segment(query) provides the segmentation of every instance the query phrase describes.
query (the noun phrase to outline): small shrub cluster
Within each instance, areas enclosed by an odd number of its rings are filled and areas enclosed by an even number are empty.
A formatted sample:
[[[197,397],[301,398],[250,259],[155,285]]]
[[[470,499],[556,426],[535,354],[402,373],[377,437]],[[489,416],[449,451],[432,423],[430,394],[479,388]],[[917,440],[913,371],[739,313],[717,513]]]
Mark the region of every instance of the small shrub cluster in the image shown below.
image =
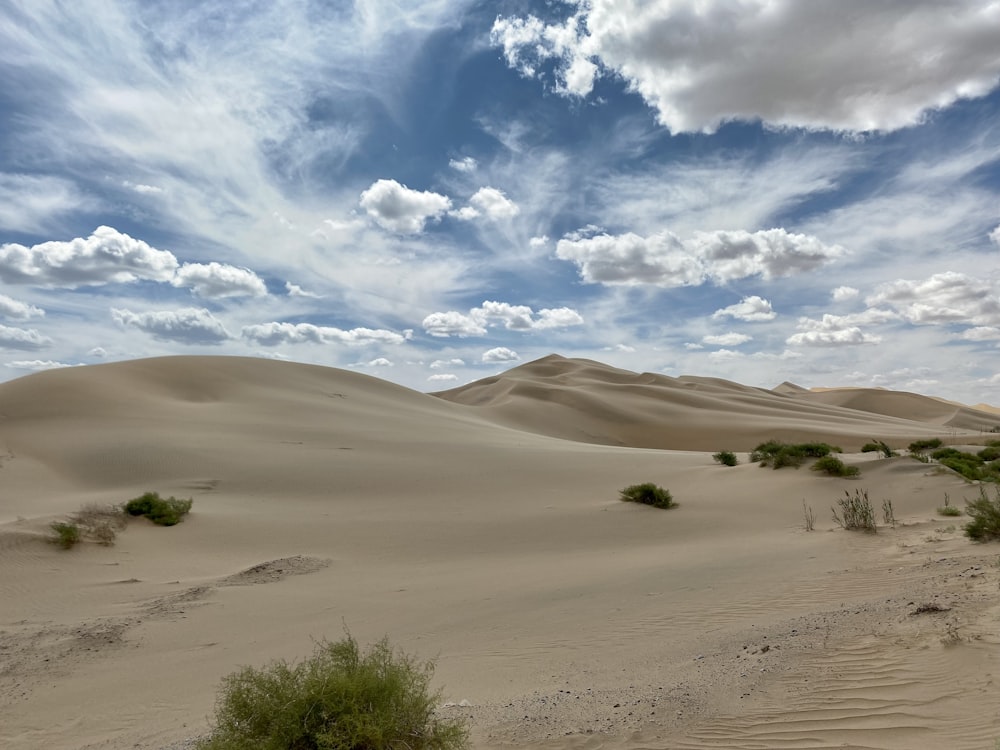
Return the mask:
[[[807,458],[819,458],[842,452],[840,448],[824,443],[818,442],[795,444],[788,444],[772,440],[759,444],[750,454],[750,461],[765,466],[770,465],[775,469],[790,466],[799,467]]]
[[[677,504],[673,499],[669,491],[652,483],[641,483],[643,484],[632,485],[620,491],[620,500],[628,502],[635,502],[662,509],[675,508]]]
[[[861,452],[876,452],[885,458],[890,458],[898,456],[898,452],[892,449],[883,441],[877,440],[872,440],[874,441],[864,444],[861,449]]]
[[[397,655],[384,638],[364,654],[349,634],[343,641],[318,643],[312,657],[295,665],[280,661],[262,669],[246,668],[224,679],[216,706],[214,726],[210,735],[195,746],[200,750],[291,750],[460,750],[468,745],[468,731],[462,722],[435,717],[435,707],[441,695],[429,689],[434,663],[419,663],[408,655]]]
[[[877,527],[874,509],[870,501],[866,490],[856,489],[853,495],[845,490],[845,497],[838,501],[839,513],[836,507],[832,508],[834,521],[843,528],[849,530],[861,530],[871,533],[877,533]]]
[[[52,542],[64,549],[69,549],[76,545],[81,539],[81,535],[79,527],[76,523],[70,522],[61,522],[57,521],[50,524],[50,528],[53,533]]]
[[[979,485],[979,497],[972,500],[966,500],[966,513],[972,520],[964,526],[966,536],[975,541],[1000,540],[1000,487],[994,487],[994,499],[989,499],[985,486]]]
[[[1000,482],[1000,458],[989,460],[983,459],[982,454],[990,455],[989,449],[985,449],[977,454],[960,451],[954,448],[946,447],[934,451],[930,456],[941,464],[955,471],[970,481],[989,481]]]
[[[125,527],[127,520],[120,506],[87,504],[71,515],[67,521],[55,521],[50,525],[53,535],[49,540],[66,550],[86,539],[107,546],[113,545],[118,531]]]
[[[937,513],[943,516],[956,517],[962,515],[962,510],[956,506],[950,505],[950,499],[947,492],[944,497],[944,505],[937,508]]]
[[[193,499],[178,499],[172,496],[166,499],[162,498],[155,492],[147,492],[141,496],[128,501],[124,507],[125,512],[132,516],[145,516],[155,524],[165,526],[171,526],[179,523],[192,507]]]
[[[818,471],[834,477],[856,477],[860,475],[860,469],[855,466],[846,466],[840,459],[833,456],[824,456],[816,461],[811,468],[814,471]]]
[[[932,449],[940,448],[944,443],[938,438],[913,441],[915,442],[909,443],[908,450],[911,454],[919,454]]]
[[[718,463],[730,467],[738,465],[738,459],[735,453],[728,451],[721,451],[712,455],[712,458]]]

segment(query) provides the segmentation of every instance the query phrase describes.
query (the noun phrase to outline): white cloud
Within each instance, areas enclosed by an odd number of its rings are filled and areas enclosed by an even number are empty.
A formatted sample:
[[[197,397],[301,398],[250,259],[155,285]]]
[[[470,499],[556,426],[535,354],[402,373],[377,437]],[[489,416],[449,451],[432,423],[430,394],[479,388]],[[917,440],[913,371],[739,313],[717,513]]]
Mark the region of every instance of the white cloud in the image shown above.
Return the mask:
[[[453,358],[446,360],[435,360],[428,366],[432,369],[439,369],[447,367],[460,366],[464,366],[465,362],[460,358]]]
[[[520,357],[515,351],[505,347],[496,347],[485,351],[482,355],[481,361],[485,363],[507,363],[521,360]]]
[[[123,327],[133,327],[148,333],[158,340],[178,342],[188,344],[211,345],[219,344],[232,338],[221,322],[213,316],[209,310],[202,308],[185,308],[172,310],[138,313],[125,309],[111,308],[112,319]]]
[[[452,336],[464,337],[485,335],[489,326],[500,324],[507,330],[528,331],[569,327],[583,324],[584,320],[577,311],[567,307],[542,309],[536,314],[530,307],[522,305],[512,305],[506,302],[484,301],[480,307],[473,308],[466,314],[455,311],[430,313],[421,324],[428,334],[439,337]]]
[[[714,361],[727,361],[742,358],[746,356],[741,352],[725,349],[722,349],[708,353],[708,357]]]
[[[83,195],[73,182],[59,177],[49,176],[5,173],[0,172],[0,228],[16,231],[40,233],[48,230],[54,220],[71,212],[90,207],[91,201]]]
[[[603,347],[603,351],[615,351],[625,353],[634,353],[637,349],[633,346],[619,343],[615,345]]]
[[[760,322],[773,320],[777,317],[770,301],[755,295],[753,296],[745,297],[738,303],[718,310],[713,313],[712,318],[717,319],[728,317],[749,322]]]
[[[982,326],[1000,326],[1000,289],[990,282],[954,272],[938,273],[924,280],[901,280],[881,285],[872,297],[868,299],[869,304],[886,304],[896,309],[906,321],[917,325],[936,325],[959,324]]]
[[[710,345],[726,347],[733,346],[737,346],[752,340],[752,336],[731,331],[725,334],[717,335],[707,335],[702,338],[702,342]]]
[[[321,344],[328,344],[332,343],[350,345],[385,344],[401,344],[408,339],[406,335],[382,329],[356,328],[349,330],[303,323],[296,324],[276,322],[246,326],[242,330],[243,337],[256,343],[267,346],[308,343]]]
[[[554,90],[569,95],[584,96],[591,92],[597,75],[621,76],[657,113],[660,122],[674,132],[712,132],[727,120],[762,120],[770,125],[844,131],[896,130],[920,122],[926,111],[944,107],[959,99],[981,96],[994,88],[1000,75],[1000,8],[991,2],[870,2],[866,0],[843,0],[835,5],[787,0],[648,0],[570,0],[575,12],[563,23],[546,24],[533,16],[496,19],[490,36],[494,45],[501,47],[509,65],[528,77],[544,75],[546,61],[556,60]]]
[[[36,350],[44,348],[52,343],[51,339],[41,334],[36,330],[0,325],[0,348],[19,350]]]
[[[544,247],[548,245],[550,241],[549,237],[546,235],[542,235],[540,236],[534,236],[529,239],[529,246],[533,248],[540,248]]]
[[[445,382],[456,381],[458,380],[458,376],[454,374],[446,373],[440,373],[429,376],[427,380],[431,382]]]
[[[208,298],[224,298],[242,296],[262,297],[267,295],[266,286],[257,274],[248,269],[215,262],[205,263],[186,263],[178,269],[171,283],[176,287],[189,288],[198,296]]]
[[[370,367],[393,367],[394,363],[390,360],[383,357],[379,357],[371,360],[365,364]]]
[[[79,366],[51,360],[16,360],[5,364],[4,366],[9,368],[28,371],[38,371],[61,368]]]
[[[859,296],[860,292],[858,289],[850,286],[839,286],[832,291],[831,294],[832,299],[837,302],[850,300]]]
[[[1000,245],[1000,225],[991,232],[989,236],[992,241],[998,245]]]
[[[412,190],[394,180],[379,179],[361,194],[359,204],[374,221],[387,230],[400,234],[417,234],[422,232],[427,221],[438,219],[451,208],[451,201],[448,197],[433,192]]]
[[[703,344],[692,342],[686,342],[684,345],[685,349],[694,351],[703,350],[704,348]]]
[[[28,247],[13,243],[0,245],[0,280],[12,284],[29,283],[39,285],[72,288],[81,286],[131,282],[140,279],[169,282],[173,277],[179,263],[172,253],[155,249],[144,242],[106,226],[100,226],[87,238],[77,238],[70,241],[51,241]]]
[[[285,285],[288,297],[294,297],[318,299],[322,296],[305,290],[300,286],[290,282],[286,282]]]
[[[825,245],[815,237],[787,232],[779,228],[754,232],[733,231],[695,232],[691,238],[683,241],[669,230],[645,237],[632,233],[614,236],[606,234],[559,241],[556,252],[558,258],[576,263],[585,282],[612,285],[628,285],[649,284],[663,287],[698,286],[707,280],[723,283],[753,276],[769,279],[812,270],[844,254],[843,248]]]
[[[468,156],[457,159],[449,159],[449,167],[457,171],[468,173],[473,172],[478,168],[478,162],[475,158]]]
[[[133,182],[126,180],[122,183],[124,187],[137,193],[144,194],[159,194],[164,192],[162,188],[154,186]]]
[[[469,205],[458,212],[459,218],[468,219],[484,216],[489,219],[494,221],[514,218],[520,211],[519,207],[500,190],[490,187],[482,187],[470,198]]]
[[[102,359],[108,357],[108,352],[102,347],[97,346],[91,349],[87,352],[87,356]]]
[[[44,310],[33,305],[17,300],[5,295],[0,294],[0,316],[14,319],[23,320],[29,319],[33,317],[42,317],[46,314]]]
[[[980,326],[964,330],[958,338],[969,341],[1000,341],[1000,328],[996,327]]]
[[[824,347],[857,345],[878,343],[882,340],[879,336],[863,332],[859,326],[866,325],[876,325],[898,320],[900,316],[891,311],[875,308],[871,308],[863,312],[841,316],[826,314],[819,320],[803,317],[798,320],[798,327],[801,332],[793,335],[785,341],[790,345],[798,345]]]
[[[829,331],[812,330],[798,333],[789,337],[785,342],[790,345],[801,346],[827,347],[850,346],[868,344],[876,344],[882,341],[880,337],[862,332],[859,327],[850,327],[842,329]]]

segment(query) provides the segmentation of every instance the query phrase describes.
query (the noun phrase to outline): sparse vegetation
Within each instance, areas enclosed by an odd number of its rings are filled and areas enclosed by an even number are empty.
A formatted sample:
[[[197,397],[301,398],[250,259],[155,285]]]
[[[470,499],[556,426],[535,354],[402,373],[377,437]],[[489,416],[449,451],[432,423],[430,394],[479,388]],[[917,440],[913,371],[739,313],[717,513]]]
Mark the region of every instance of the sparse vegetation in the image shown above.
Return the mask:
[[[840,448],[819,442],[795,444],[788,444],[772,440],[758,445],[750,454],[750,461],[765,466],[770,465],[775,469],[791,466],[798,467],[808,458],[821,458],[836,452],[842,452]]]
[[[979,497],[972,500],[966,500],[966,513],[972,520],[964,526],[966,536],[975,541],[1000,540],[1000,487],[994,487],[994,498],[990,499],[984,485],[979,486]]]
[[[105,546],[111,546],[114,542],[118,531],[124,529],[127,524],[127,517],[121,506],[92,504],[83,505],[71,518],[81,528],[83,536]]]
[[[127,502],[124,507],[125,512],[133,516],[145,516],[155,524],[165,526],[171,526],[179,523],[192,507],[193,499],[178,499],[172,496],[166,499],[162,498],[155,492],[148,492]]]
[[[674,508],[677,504],[673,499],[669,491],[652,483],[641,483],[643,484],[632,485],[620,491],[620,500],[628,502],[635,502],[662,509]]]
[[[949,495],[946,493],[944,497],[944,505],[937,508],[937,514],[944,516],[954,517],[962,515],[962,510],[956,506],[951,505]]]
[[[861,452],[878,452],[882,457],[887,458],[898,456],[899,453],[890,448],[884,441],[874,440],[862,446]]]
[[[815,518],[812,507],[807,505],[805,500],[803,500],[802,505],[806,531],[814,531]]]
[[[939,448],[943,445],[943,442],[938,438],[918,440],[909,444],[908,451],[912,454],[917,454],[922,453],[928,450]]]
[[[840,459],[833,456],[824,456],[816,461],[811,468],[814,471],[822,472],[835,477],[856,477],[860,475],[860,469],[855,466],[846,466]]]
[[[64,549],[70,549],[79,542],[81,537],[80,530],[77,524],[72,522],[57,521],[50,524],[53,535],[49,540]]]
[[[730,467],[738,465],[738,459],[735,453],[728,451],[721,451],[712,455],[712,458],[718,463]]]
[[[935,451],[930,455],[941,464],[955,471],[970,481],[987,481],[1000,482],[1000,458],[988,462],[976,454],[960,451],[955,448],[947,447]]]
[[[422,663],[405,654],[397,654],[384,638],[363,654],[350,634],[342,641],[318,643],[312,657],[294,665],[280,660],[263,669],[248,667],[225,678],[217,702],[213,729],[209,737],[196,744],[197,750],[289,750],[460,750],[468,745],[468,731],[462,722],[434,716],[440,693],[429,690],[434,663]]]
[[[853,495],[845,490],[845,497],[837,501],[840,508],[839,514],[836,507],[832,508],[834,521],[843,528],[849,530],[861,530],[871,533],[877,533],[877,527],[874,510],[870,501],[866,490],[855,489]]]
[[[894,529],[897,522],[894,513],[893,505],[891,499],[883,499],[882,506],[884,524],[890,526]]]

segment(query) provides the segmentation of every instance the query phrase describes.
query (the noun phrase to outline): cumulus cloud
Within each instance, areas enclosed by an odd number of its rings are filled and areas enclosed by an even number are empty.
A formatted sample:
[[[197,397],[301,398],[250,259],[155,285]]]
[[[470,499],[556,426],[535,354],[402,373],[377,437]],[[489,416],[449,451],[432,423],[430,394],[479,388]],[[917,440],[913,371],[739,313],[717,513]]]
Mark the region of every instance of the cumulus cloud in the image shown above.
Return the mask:
[[[0,325],[0,348],[31,351],[44,348],[52,343],[51,339],[41,334],[36,330]]]
[[[982,96],[994,88],[1000,75],[1000,7],[985,0],[969,2],[871,2],[867,0],[843,0],[834,5],[786,0],[651,0],[641,3],[624,0],[571,0],[565,5],[575,11],[563,22],[547,23],[535,17],[497,17],[491,32],[491,42],[502,49],[508,65],[529,77],[545,77],[554,62],[554,91],[571,96],[588,96],[600,75],[620,77],[656,111],[659,121],[673,132],[712,132],[728,120],[761,120],[771,125],[857,132],[898,129],[920,122],[926,111],[947,106],[958,99]]]
[[[68,367],[79,366],[51,360],[16,360],[5,364],[4,366],[13,369],[29,371],[38,371]]]
[[[826,331],[812,330],[794,334],[786,340],[787,344],[797,346],[830,347],[849,346],[868,344],[876,344],[881,341],[881,337],[862,332],[859,327],[849,327],[840,330]]]
[[[469,220],[482,217],[495,221],[512,218],[520,212],[519,207],[500,190],[490,187],[482,187],[470,199],[469,204],[453,214],[462,220]]]
[[[737,346],[752,340],[752,336],[731,331],[727,333],[719,335],[707,335],[702,338],[702,342],[710,345],[726,347],[733,346]]]
[[[271,346],[306,343],[323,344],[365,345],[370,344],[401,344],[407,340],[409,331],[402,334],[382,329],[358,328],[347,330],[334,327],[322,326],[306,323],[269,322],[271,323],[246,326],[242,329],[243,337],[260,345]]]
[[[550,240],[547,235],[543,235],[539,236],[534,236],[529,239],[529,246],[533,248],[540,248],[545,247],[549,244]]]
[[[437,374],[433,374],[428,377],[428,381],[435,382],[442,382],[457,381],[459,376],[449,373],[439,373]]]
[[[383,357],[379,357],[371,360],[365,364],[370,367],[393,367],[394,363],[390,360]]]
[[[485,335],[489,326],[502,325],[506,330],[529,331],[569,327],[583,324],[584,320],[577,311],[567,307],[542,309],[535,313],[530,306],[512,305],[506,302],[484,301],[480,307],[470,309],[467,314],[455,311],[438,312],[428,315],[423,321],[422,325],[426,332],[433,336],[443,337],[450,336],[464,337]]]
[[[457,159],[449,159],[449,167],[457,171],[468,173],[473,172],[478,168],[478,162],[475,158],[468,156]]]
[[[417,234],[423,231],[427,221],[440,219],[452,206],[450,198],[433,192],[413,190],[393,180],[379,179],[361,194],[359,203],[369,216],[383,228],[398,234]]]
[[[1000,292],[994,283],[955,272],[945,272],[920,280],[901,280],[881,285],[872,297],[868,299],[869,304],[885,304],[894,308],[906,321],[916,325],[936,325],[963,324],[973,326],[1000,326]]]
[[[172,310],[138,313],[125,309],[111,308],[112,320],[124,327],[134,327],[147,333],[159,340],[177,342],[187,344],[210,345],[220,344],[232,338],[221,322],[213,316],[209,310],[202,308],[185,308]]]
[[[769,279],[812,270],[844,254],[843,247],[825,245],[815,237],[793,233],[778,228],[756,232],[736,231],[696,232],[686,241],[668,230],[645,237],[632,233],[617,235],[600,234],[593,236],[568,235],[558,242],[556,252],[558,258],[576,263],[584,282],[611,285],[635,285],[646,284],[664,287],[697,286],[709,281],[723,283],[753,276]]]
[[[198,263],[186,263],[178,269],[171,282],[175,287],[190,288],[195,295],[207,298],[224,298],[242,296],[262,297],[267,295],[266,284],[252,270],[214,262],[206,264]]]
[[[496,347],[485,351],[482,355],[481,361],[485,363],[507,363],[521,360],[520,357],[515,351],[505,347]]]
[[[100,226],[87,238],[78,238],[68,241],[51,241],[28,247],[14,243],[0,245],[0,280],[12,284],[28,283],[47,286],[73,288],[81,286],[131,282],[140,279],[171,281],[178,266],[177,258],[168,251],[157,250],[146,243],[107,226]]]
[[[1000,225],[991,232],[989,236],[992,241],[998,245],[1000,245]]]
[[[860,292],[858,289],[848,286],[840,286],[832,290],[831,295],[832,299],[837,302],[845,301],[853,299],[859,296]]]
[[[712,319],[718,319],[729,317],[748,322],[761,322],[773,320],[777,316],[770,301],[754,295],[748,297],[744,297],[740,302],[718,310],[713,313]]]
[[[432,369],[438,369],[455,366],[464,366],[465,362],[460,358],[452,358],[447,360],[435,360],[428,366]]]
[[[13,319],[24,320],[34,317],[43,317],[46,312],[42,309],[24,302],[16,300],[6,295],[0,294],[0,317],[4,317]]]
[[[959,338],[968,341],[1000,341],[1000,328],[987,326],[980,326],[968,329],[962,332]]]
[[[164,192],[162,188],[155,186],[147,185],[126,180],[121,184],[128,189],[140,194],[159,194]]]
[[[898,320],[899,316],[893,312],[874,308],[861,313],[843,316],[826,314],[819,320],[804,317],[799,319],[798,326],[800,332],[789,337],[786,341],[789,345],[825,347],[847,346],[878,343],[882,340],[879,336],[863,332],[860,325],[873,325]]]
[[[300,286],[290,282],[286,282],[285,286],[287,294],[290,297],[310,298],[317,299],[321,298],[321,295],[305,290]]]

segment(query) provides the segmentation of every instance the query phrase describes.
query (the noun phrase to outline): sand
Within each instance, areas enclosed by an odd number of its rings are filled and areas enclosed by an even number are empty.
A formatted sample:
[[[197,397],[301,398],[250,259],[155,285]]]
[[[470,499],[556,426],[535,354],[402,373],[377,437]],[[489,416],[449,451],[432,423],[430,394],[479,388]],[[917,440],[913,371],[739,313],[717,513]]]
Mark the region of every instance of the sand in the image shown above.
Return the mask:
[[[308,656],[316,640],[340,638],[347,628],[363,644],[385,636],[407,652],[436,660],[444,713],[469,719],[475,748],[988,748],[1000,734],[996,678],[1000,664],[1000,545],[974,545],[961,534],[961,520],[936,515],[946,493],[955,505],[978,491],[952,473],[913,460],[852,453],[874,437],[900,448],[915,438],[939,436],[954,444],[983,444],[994,414],[885,390],[830,396],[785,386],[769,391],[706,378],[668,378],[552,356],[457,390],[429,396],[353,372],[259,359],[177,356],[46,372],[0,384],[0,748],[182,748],[208,728],[219,680],[239,667]],[[134,519],[110,548],[87,542],[65,552],[46,542],[48,524],[88,503],[118,503],[148,490],[195,499],[191,516],[171,529]],[[826,478],[802,468],[776,471],[746,464],[745,451],[768,438],[829,440],[863,471],[858,480]],[[891,498],[898,524],[871,535],[843,531],[831,520],[830,505],[860,487],[877,503]],[[644,480],[668,487],[681,506],[667,512],[620,503],[618,489]],[[712,451],[740,451],[741,466],[726,469],[711,460]],[[815,531],[805,530],[803,504],[815,510]]]

